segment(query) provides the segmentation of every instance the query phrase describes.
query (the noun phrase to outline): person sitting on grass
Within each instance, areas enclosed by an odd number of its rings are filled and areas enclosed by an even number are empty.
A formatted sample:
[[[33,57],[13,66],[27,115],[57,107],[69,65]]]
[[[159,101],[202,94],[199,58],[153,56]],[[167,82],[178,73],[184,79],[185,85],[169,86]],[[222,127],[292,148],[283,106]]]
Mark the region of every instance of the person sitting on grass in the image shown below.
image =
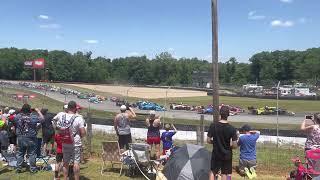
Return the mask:
[[[241,175],[247,175],[249,179],[256,178],[257,176],[255,171],[256,163],[256,141],[258,140],[260,133],[257,131],[252,130],[250,126],[247,123],[240,128],[240,133],[244,134],[243,135],[239,137],[238,144],[240,148],[239,170],[239,171]]]
[[[165,127],[165,133],[164,131],[161,135],[161,139],[163,143],[163,150],[162,155],[166,155],[166,151],[170,149],[171,147],[172,149],[173,142],[172,138],[177,132],[177,130],[173,124],[171,126],[170,128],[170,124],[166,124]],[[171,127],[175,130],[174,131],[170,131],[170,129]]]

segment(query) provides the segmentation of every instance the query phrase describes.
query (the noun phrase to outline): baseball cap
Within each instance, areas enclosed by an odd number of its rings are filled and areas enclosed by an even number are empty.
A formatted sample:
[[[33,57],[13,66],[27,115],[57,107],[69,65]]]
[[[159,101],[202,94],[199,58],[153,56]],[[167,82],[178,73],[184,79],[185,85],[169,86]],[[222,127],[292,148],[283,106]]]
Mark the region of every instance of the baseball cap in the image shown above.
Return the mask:
[[[12,115],[13,113],[14,115],[15,111],[14,109],[10,109],[8,113]]]
[[[62,107],[65,109],[68,109],[68,104],[66,104]]]
[[[124,111],[128,108],[124,105],[121,105],[120,110],[122,111]]]
[[[252,127],[247,124],[246,124],[244,125],[239,129],[242,131],[247,131],[245,132],[250,131],[253,130],[250,128]]]

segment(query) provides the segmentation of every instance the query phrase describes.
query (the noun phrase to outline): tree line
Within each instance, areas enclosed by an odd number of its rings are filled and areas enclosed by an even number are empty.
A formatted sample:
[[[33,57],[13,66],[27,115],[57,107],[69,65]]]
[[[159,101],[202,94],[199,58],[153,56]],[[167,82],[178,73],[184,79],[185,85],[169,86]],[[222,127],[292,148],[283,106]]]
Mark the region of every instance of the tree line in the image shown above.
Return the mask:
[[[54,81],[86,82],[107,83],[134,84],[141,85],[145,84],[156,85],[179,85],[188,86],[192,85],[192,76],[194,71],[211,72],[212,66],[210,62],[196,58],[184,58],[176,59],[170,53],[166,52],[161,53],[151,60],[144,56],[140,56],[124,57],[112,59],[101,57],[92,58],[92,52],[81,52],[71,53],[64,51],[32,50],[12,48],[2,48],[0,51],[0,78],[14,80],[33,80],[33,71],[29,69],[24,69],[24,61],[39,58],[45,58],[48,71],[48,79]],[[262,52],[254,55],[250,58],[248,63],[240,63],[233,57],[224,63],[219,63],[219,78],[221,84],[233,84],[240,85],[248,83],[272,84],[279,80],[288,83],[299,81],[313,83],[317,83],[320,72],[320,48],[313,48],[305,51],[292,51],[288,50],[284,51]],[[44,77],[45,70],[37,70],[36,76],[39,80]]]

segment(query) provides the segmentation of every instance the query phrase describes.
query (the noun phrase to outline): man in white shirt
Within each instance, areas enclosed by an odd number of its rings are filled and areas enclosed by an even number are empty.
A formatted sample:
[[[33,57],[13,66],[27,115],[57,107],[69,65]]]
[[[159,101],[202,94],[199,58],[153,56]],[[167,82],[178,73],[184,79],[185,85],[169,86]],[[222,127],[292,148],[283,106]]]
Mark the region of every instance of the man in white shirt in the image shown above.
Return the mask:
[[[71,100],[68,104],[68,112],[61,112],[57,114],[54,118],[57,122],[56,126],[58,130],[62,140],[63,162],[64,166],[63,167],[64,179],[67,180],[68,176],[69,162],[73,162],[74,179],[79,180],[80,171],[80,167],[79,162],[80,164],[81,149],[82,143],[81,138],[85,137],[86,131],[85,133],[84,122],[83,116],[77,115],[77,103]]]

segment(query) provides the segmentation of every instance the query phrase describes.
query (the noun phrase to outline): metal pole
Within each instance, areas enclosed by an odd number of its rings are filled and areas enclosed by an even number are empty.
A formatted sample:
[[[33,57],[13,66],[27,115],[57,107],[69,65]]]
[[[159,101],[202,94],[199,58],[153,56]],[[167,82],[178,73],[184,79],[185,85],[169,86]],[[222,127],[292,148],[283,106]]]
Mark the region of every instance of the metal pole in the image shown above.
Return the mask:
[[[212,80],[213,108],[213,119],[215,122],[219,121],[219,82],[218,63],[218,19],[217,4],[217,0],[211,0],[212,23],[212,66],[213,70],[212,75]]]
[[[166,91],[165,101],[165,105],[164,108],[165,108],[164,112],[163,123],[163,128],[165,124],[166,111],[167,109],[167,100],[168,90],[170,89],[170,85]],[[170,108],[169,107],[169,109],[170,109]]]
[[[36,82],[36,69],[34,68],[33,70],[34,82]]]
[[[278,88],[279,88],[277,85],[277,113],[276,120],[277,124],[276,127],[277,133],[276,131],[277,135],[277,148],[279,145],[279,124],[278,120],[279,112],[279,103],[278,105],[279,92]]]

